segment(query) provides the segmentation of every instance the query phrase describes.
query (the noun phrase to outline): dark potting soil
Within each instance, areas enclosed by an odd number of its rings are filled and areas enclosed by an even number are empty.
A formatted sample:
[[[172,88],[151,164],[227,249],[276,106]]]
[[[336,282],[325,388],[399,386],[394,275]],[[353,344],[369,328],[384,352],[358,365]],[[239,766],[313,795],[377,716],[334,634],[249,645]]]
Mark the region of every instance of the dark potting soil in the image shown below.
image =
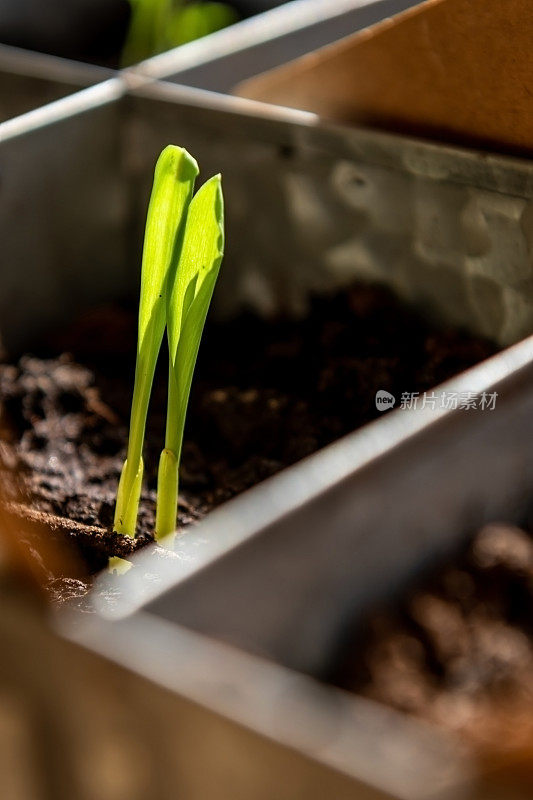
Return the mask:
[[[208,322],[202,343],[189,408],[181,470],[179,524],[182,529],[202,518],[210,509],[379,415],[375,405],[376,390],[385,389],[399,398],[402,392],[424,392],[494,352],[491,344],[457,331],[432,329],[381,288],[358,285],[335,296],[315,298],[305,320],[263,321],[249,312],[226,324]],[[156,376],[145,445],[145,479],[136,540],[112,532],[113,509],[117,483],[125,452],[133,378],[136,335],[136,313],[119,308],[95,310],[15,364],[1,364],[0,377],[4,459],[22,469],[24,495],[20,516],[40,516],[55,537],[72,542],[92,574],[105,566],[110,555],[126,557],[152,539],[157,466],[163,443],[166,405],[166,375],[163,367]],[[55,582],[58,594],[84,589]]]
[[[516,750],[527,745],[530,756],[533,739],[533,533],[529,525],[523,529],[506,523],[493,523],[478,532],[466,552],[428,577],[422,586],[415,587],[393,608],[377,610],[359,627],[340,662],[334,682],[344,688],[453,730],[483,749],[500,752]]]

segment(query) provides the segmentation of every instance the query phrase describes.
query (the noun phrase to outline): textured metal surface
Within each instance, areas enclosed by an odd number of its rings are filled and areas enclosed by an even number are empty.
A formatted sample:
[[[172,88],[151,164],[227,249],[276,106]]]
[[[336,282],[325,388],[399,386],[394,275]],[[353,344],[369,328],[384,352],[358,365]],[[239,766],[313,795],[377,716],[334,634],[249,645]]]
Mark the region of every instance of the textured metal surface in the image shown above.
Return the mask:
[[[531,161],[457,149],[354,128],[325,126],[312,116],[206,94],[203,107],[192,104],[196,95],[165,84],[142,90],[130,100],[137,155],[148,157],[143,174],[158,148],[166,141],[182,141],[197,152],[206,174],[220,170],[224,174],[227,194],[229,258],[234,275],[228,296],[218,295],[231,311],[231,304],[251,300],[267,311],[284,306],[299,314],[305,309],[307,293],[342,285],[360,277],[390,285],[400,296],[428,314],[508,344],[533,331],[533,269],[531,257],[533,230],[533,165]]]
[[[0,126],[0,164],[4,177],[0,230],[4,258],[24,265],[24,270],[1,272],[0,317],[4,341],[14,344],[100,297],[119,296],[135,290],[146,203],[156,154],[168,142],[184,143],[198,158],[205,176],[221,170],[225,183],[228,251],[214,309],[226,315],[249,303],[266,315],[281,308],[300,315],[306,310],[309,293],[327,291],[361,277],[383,282],[426,314],[488,336],[505,345],[533,331],[533,288],[530,243],[533,232],[533,167],[531,161],[445,147],[363,129],[325,126],[313,115],[163,83],[134,87],[130,80],[112,80]],[[14,311],[14,298],[29,302],[35,313],[24,321]],[[38,304],[27,275],[40,282],[49,302]]]
[[[110,77],[111,71],[106,69],[6,46],[0,44],[0,122],[19,115]]]
[[[256,74],[280,65],[417,4],[421,0],[294,0],[275,9],[246,20],[216,33],[148,60],[136,67],[135,72],[159,79],[171,80],[188,86],[222,92],[231,92],[237,83]]]

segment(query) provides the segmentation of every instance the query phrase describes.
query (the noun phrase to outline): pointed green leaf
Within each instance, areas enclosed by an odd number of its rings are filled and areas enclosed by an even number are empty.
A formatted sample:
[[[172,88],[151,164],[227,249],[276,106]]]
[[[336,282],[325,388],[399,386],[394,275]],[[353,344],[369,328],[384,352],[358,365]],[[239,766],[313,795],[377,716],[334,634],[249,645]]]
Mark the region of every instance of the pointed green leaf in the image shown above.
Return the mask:
[[[147,344],[147,336],[164,330],[166,309],[165,289],[169,271],[173,261],[176,239],[180,234],[181,227],[185,222],[187,209],[193,193],[195,179],[198,173],[197,162],[183,149],[169,144],[162,152],[156,164],[153,188],[147,215],[141,278],[141,290],[139,310],[139,333],[138,352]],[[158,322],[150,332],[150,323],[155,317]]]
[[[208,275],[215,272],[215,282],[221,264],[224,248],[224,232],[223,199],[220,175],[214,175],[200,188],[190,203],[178,267],[175,273],[173,287],[168,296],[168,306],[167,313],[170,356],[174,365],[182,327],[188,312]],[[201,337],[202,329],[198,333],[198,342]]]
[[[188,311],[182,327],[174,369],[179,378],[178,384],[180,404],[183,410],[183,418],[185,416],[192,380],[202,334],[217,278],[222,257],[222,253],[218,260],[218,265],[212,269],[206,272],[204,279],[197,290],[194,300]]]
[[[206,182],[196,194],[190,204],[177,268],[172,289],[168,294],[167,329],[169,344],[169,386],[165,448],[176,457],[176,480],[171,492],[168,480],[158,481],[156,537],[164,537],[171,533],[175,528],[177,501],[177,467],[180,459],[186,413],[193,374],[204,325],[223,255],[224,237],[223,200],[220,174]]]

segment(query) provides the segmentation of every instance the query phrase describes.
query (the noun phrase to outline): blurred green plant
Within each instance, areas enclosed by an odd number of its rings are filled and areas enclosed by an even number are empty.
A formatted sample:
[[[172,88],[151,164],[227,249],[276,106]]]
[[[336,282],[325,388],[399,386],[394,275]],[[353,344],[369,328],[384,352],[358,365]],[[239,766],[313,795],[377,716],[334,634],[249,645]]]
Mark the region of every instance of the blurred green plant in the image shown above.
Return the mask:
[[[235,22],[238,18],[235,10],[228,4],[214,0],[199,1],[175,0],[129,0],[132,8],[130,25],[122,54],[122,66],[126,67],[169,49],[197,39],[223,28]]]
[[[162,151],[157,162],[147,217],[141,275],[137,353],[127,453],[120,479],[115,510],[114,531],[134,537],[144,470],[142,454],[148,408],[156,364],[166,325],[169,345],[169,381],[165,446],[161,454],[158,475],[155,537],[161,539],[174,532],[176,525],[178,494],[178,475],[186,413],[194,369],[206,317],[223,256],[224,242],[223,200],[220,175],[213,176],[192,196],[198,169],[197,163],[185,149],[170,145]]]

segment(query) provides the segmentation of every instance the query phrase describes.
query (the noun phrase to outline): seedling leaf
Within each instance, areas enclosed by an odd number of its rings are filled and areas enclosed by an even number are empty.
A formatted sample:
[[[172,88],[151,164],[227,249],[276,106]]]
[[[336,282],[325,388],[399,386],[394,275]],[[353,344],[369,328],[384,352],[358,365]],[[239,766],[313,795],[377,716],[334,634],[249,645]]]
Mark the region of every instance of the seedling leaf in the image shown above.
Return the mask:
[[[186,413],[194,369],[205,322],[223,256],[224,246],[224,228],[223,199],[220,174],[207,181],[193,198],[190,204],[177,268],[173,274],[173,284],[168,294],[167,327],[169,346],[169,387],[165,449],[161,456],[158,483],[156,523],[156,538],[169,536],[175,528],[178,496],[178,468],[181,452]]]

